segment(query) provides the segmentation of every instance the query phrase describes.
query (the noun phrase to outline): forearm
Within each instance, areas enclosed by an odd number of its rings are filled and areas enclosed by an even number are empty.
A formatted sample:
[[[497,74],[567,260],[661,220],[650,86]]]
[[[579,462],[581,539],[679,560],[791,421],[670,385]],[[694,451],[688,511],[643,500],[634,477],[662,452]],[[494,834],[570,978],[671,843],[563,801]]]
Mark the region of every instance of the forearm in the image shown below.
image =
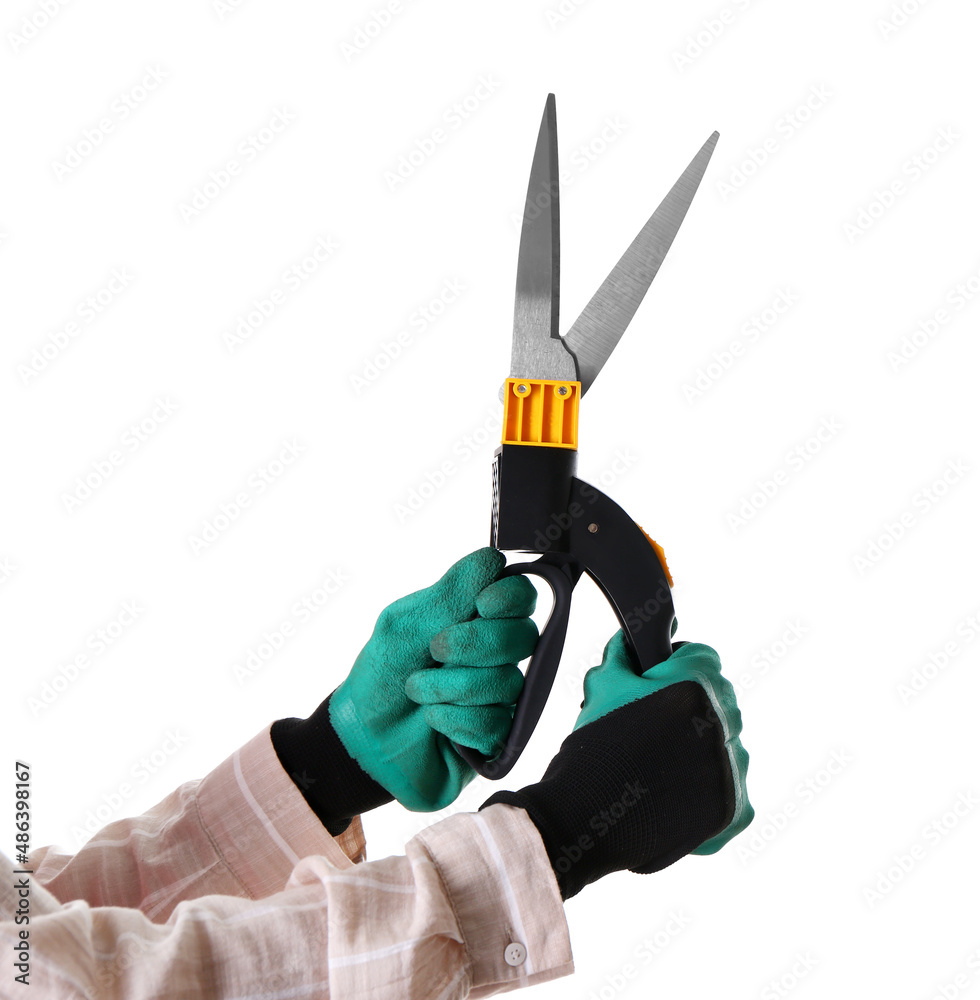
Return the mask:
[[[456,814],[426,829],[406,844],[406,854],[338,870],[322,856],[307,856],[296,865],[282,890],[261,900],[212,895],[181,902],[162,924],[133,909],[60,903],[41,887],[34,895],[31,927],[32,981],[44,995],[83,995],[101,1000],[136,1000],[157,995],[162,982],[174,996],[222,998],[256,994],[303,995],[386,998],[481,997],[556,978],[573,972],[567,927],[558,890],[539,836],[522,810],[500,805],[480,812]],[[0,884],[0,942],[8,952],[15,941],[13,878]]]
[[[154,922],[163,922],[181,900],[216,894],[258,899],[281,890],[298,861],[310,854],[322,855],[338,868],[349,867],[364,858],[364,841],[359,819],[336,839],[329,834],[280,764],[266,728],[216,767],[202,780],[185,783],[143,815],[115,821],[96,833],[76,854],[62,854],[50,848],[40,848],[30,855],[36,883],[47,888],[59,901],[83,900],[92,906],[117,906],[138,909]]]

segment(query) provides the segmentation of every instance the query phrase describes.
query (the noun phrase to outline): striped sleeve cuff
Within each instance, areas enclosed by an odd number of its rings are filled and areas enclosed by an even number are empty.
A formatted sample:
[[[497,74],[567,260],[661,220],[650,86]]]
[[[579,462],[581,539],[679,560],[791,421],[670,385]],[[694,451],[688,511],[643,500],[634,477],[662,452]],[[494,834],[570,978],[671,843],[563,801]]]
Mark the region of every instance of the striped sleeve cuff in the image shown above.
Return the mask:
[[[476,998],[549,981],[574,972],[569,935],[560,892],[541,837],[524,810],[500,803],[475,813],[458,813],[429,827],[417,836],[432,858],[450,898],[467,950],[472,997]]]
[[[263,730],[210,772],[199,784],[196,795],[201,822],[219,855],[252,898],[261,898],[282,890],[296,864],[307,855],[322,855],[333,866],[341,870],[365,859],[365,841],[359,817],[337,838],[331,837],[280,763],[270,737],[270,725]]]

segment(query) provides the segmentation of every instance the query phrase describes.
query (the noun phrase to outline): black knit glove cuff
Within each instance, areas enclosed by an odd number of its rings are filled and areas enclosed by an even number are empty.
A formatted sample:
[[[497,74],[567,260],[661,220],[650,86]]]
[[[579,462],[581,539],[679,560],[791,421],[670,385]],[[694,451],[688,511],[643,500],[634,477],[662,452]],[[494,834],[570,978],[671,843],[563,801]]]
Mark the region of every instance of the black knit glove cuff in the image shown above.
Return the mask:
[[[495,793],[480,806],[478,811],[495,804],[505,804],[524,809],[540,834],[559,887],[561,897],[564,902],[578,893],[584,886],[599,876],[588,879],[586,869],[580,868],[573,874],[570,869],[569,861],[561,849],[561,836],[549,821],[547,811],[539,806],[540,795],[534,794],[535,786],[531,785],[520,791],[501,790]]]
[[[303,795],[306,801],[331,835],[336,836],[346,830],[354,816],[368,811],[393,800],[394,796],[367,774],[347,751],[329,721],[329,696],[307,720],[294,718],[277,720],[272,725],[270,733],[273,745],[281,764]]]

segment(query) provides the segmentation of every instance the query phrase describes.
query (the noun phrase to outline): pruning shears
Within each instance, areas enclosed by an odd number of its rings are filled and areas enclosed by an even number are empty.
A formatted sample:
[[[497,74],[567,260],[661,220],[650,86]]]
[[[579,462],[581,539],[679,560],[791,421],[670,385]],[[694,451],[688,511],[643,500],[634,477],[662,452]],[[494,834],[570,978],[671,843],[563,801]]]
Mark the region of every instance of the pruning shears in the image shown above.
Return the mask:
[[[531,166],[519,250],[510,374],[500,391],[504,407],[502,442],[493,458],[491,545],[499,549],[540,554],[539,559],[507,565],[503,575],[530,574],[546,580],[555,600],[528,666],[508,737],[499,753],[492,757],[454,743],[456,751],[482,776],[499,779],[508,773],[522,753],[541,715],[557,673],[566,634],[572,592],[584,572],[597,584],[618,617],[635,670],[640,674],[671,656],[672,582],[662,548],[612,499],[576,476],[578,405],[614,350],[654,278],[688,210],[718,140],[717,131],[708,138],[565,335],[558,334],[559,278],[559,201],[555,98],[548,94]]]

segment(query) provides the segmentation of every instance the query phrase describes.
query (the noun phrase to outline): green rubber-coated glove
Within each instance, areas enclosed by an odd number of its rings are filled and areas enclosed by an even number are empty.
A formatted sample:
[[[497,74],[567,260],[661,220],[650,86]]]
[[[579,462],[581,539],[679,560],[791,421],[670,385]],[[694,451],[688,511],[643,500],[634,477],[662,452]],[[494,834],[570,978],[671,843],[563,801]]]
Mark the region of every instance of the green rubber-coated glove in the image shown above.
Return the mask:
[[[357,658],[349,675],[329,698],[330,722],[347,751],[373,779],[411,811],[436,811],[449,805],[476,773],[451,746],[451,741],[491,755],[500,749],[508,734],[524,678],[516,663],[532,654],[539,634],[531,617],[537,593],[525,576],[498,577],[506,562],[503,554],[486,546],[457,561],[435,585],[395,601],[379,615],[373,634]]]
[[[697,681],[705,691],[713,709],[714,717],[703,720],[703,731],[707,732],[716,725],[721,725],[734,783],[735,807],[731,821],[725,829],[691,852],[702,855],[715,853],[749,824],[755,814],[746,792],[746,774],[749,757],[739,738],[742,728],[741,715],[732,685],[721,673],[720,660],[715,650],[704,644],[687,642],[675,643],[671,657],[640,675],[635,673],[620,629],[606,644],[601,665],[590,669],[585,675],[583,707],[572,731],[576,730],[622,706],[682,681]]]

